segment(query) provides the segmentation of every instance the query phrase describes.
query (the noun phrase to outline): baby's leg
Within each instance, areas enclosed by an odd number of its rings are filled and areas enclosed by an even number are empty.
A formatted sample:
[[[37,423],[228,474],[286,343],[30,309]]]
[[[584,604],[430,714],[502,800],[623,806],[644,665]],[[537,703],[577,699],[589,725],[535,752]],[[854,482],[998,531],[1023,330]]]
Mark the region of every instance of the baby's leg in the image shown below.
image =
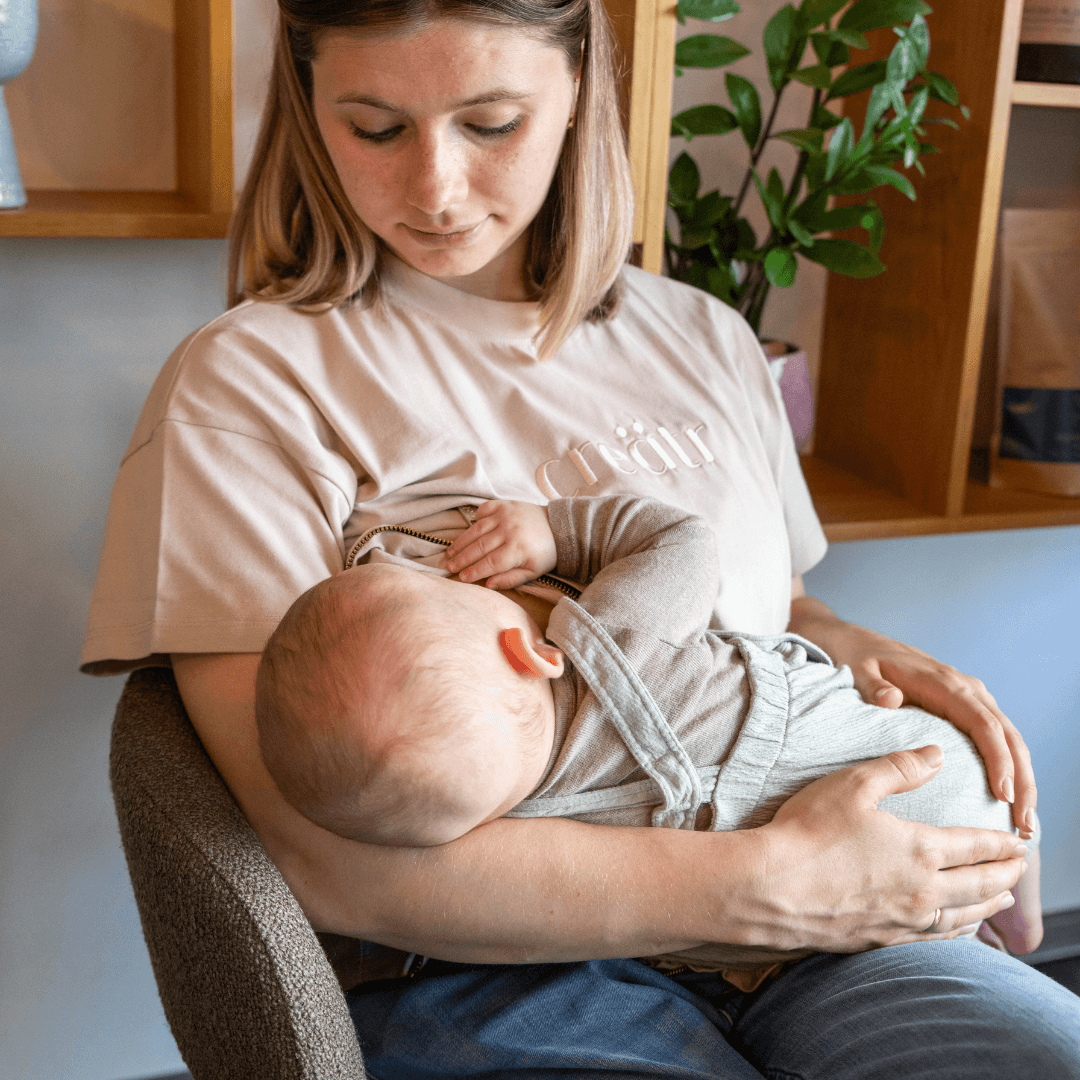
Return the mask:
[[[1009,805],[998,801],[990,791],[983,762],[970,740],[950,723],[913,706],[890,710],[865,703],[853,686],[850,670],[806,660],[801,647],[787,643],[779,650],[788,654],[788,720],[784,739],[764,792],[773,813],[783,799],[814,779],[845,767],[898,750],[914,748],[933,743],[941,747],[945,758],[941,770],[932,780],[918,789],[883,799],[880,808],[898,817],[939,827],[964,826],[1002,830],[1015,834]],[[1037,945],[1042,933],[1036,838],[1028,843],[1028,872],[1014,891],[1017,904],[992,922],[1012,952],[1028,952]]]

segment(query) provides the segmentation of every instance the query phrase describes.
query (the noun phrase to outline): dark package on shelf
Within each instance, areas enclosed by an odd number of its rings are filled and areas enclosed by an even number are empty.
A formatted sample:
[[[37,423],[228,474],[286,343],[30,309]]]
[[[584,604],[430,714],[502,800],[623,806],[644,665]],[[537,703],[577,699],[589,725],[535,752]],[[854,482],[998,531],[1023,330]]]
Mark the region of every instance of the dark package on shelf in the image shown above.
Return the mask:
[[[1080,211],[1008,209],[1004,211],[1001,244],[1000,360],[999,365],[1000,406],[991,471],[992,485],[1067,496],[1080,496]]]

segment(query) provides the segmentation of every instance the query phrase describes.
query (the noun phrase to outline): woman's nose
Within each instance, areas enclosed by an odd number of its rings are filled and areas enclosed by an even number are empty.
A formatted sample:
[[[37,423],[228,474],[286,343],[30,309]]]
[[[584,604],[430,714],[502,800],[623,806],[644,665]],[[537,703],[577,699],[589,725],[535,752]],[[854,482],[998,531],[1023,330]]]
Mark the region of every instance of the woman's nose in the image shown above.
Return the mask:
[[[469,189],[464,147],[454,145],[454,140],[441,133],[419,138],[415,145],[415,151],[407,165],[406,190],[406,201],[425,215],[434,217],[466,201]]]

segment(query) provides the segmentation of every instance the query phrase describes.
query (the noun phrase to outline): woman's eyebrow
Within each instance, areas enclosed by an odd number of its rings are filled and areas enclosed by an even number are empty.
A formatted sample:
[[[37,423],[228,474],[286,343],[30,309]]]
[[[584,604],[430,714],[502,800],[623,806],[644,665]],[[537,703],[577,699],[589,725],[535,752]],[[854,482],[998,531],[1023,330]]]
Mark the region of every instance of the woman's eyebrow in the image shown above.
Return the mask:
[[[480,95],[453,103],[450,108],[455,110],[507,100],[520,100],[532,98],[535,94],[511,88],[499,88]],[[404,111],[392,103],[371,95],[345,93],[334,99],[334,104],[360,104],[387,111],[397,112]]]

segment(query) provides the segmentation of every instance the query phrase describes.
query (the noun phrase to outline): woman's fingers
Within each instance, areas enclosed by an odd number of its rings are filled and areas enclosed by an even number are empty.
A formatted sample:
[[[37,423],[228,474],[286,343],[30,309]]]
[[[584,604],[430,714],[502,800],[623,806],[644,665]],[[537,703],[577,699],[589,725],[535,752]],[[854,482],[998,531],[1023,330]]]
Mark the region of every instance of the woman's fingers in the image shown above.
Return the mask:
[[[984,760],[990,786],[996,797],[1013,805],[1013,821],[1026,839],[1033,835],[1036,787],[1029,753],[1021,735],[1001,710],[982,682],[909,647],[905,647],[903,663],[890,658],[867,661],[856,676],[856,684],[864,699],[886,707],[897,707],[905,700],[943,717],[970,737]]]

